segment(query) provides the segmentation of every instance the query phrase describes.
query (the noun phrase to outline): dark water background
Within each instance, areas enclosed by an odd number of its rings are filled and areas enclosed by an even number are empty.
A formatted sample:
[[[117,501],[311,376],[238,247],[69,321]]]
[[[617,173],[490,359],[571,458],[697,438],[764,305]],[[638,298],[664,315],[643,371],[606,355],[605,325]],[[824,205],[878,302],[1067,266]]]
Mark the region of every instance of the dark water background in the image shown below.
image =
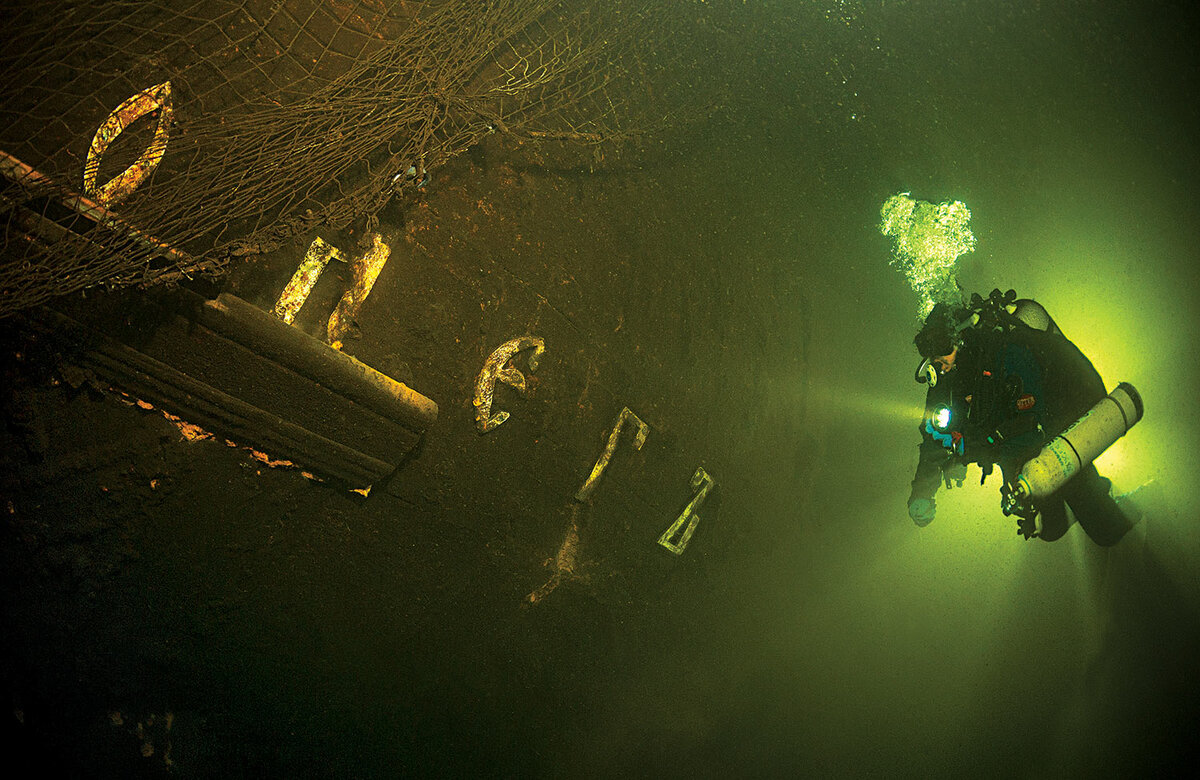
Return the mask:
[[[779,546],[745,566],[760,589],[742,631],[760,640],[737,667],[743,675],[713,716],[723,758],[770,774],[797,768],[838,773],[1030,775],[1137,774],[1185,760],[1195,726],[1196,568],[1195,410],[1188,393],[1197,375],[1187,356],[1196,337],[1197,250],[1187,235],[1195,222],[1196,110],[1190,98],[1196,83],[1183,7],[1168,4],[954,3],[829,4],[825,21],[782,3],[771,10],[761,54],[762,87],[746,103],[745,137],[727,171],[740,183],[734,214],[751,223],[748,252],[795,269],[807,306],[792,312],[796,328],[811,327],[812,340],[801,370],[768,403],[804,405],[798,428],[820,442],[794,477],[805,508],[769,510]],[[995,511],[995,484],[940,496],[938,520],[918,532],[902,516],[916,437],[902,409],[921,401],[909,375],[914,297],[885,265],[884,246],[872,228],[879,203],[900,190],[928,200],[963,199],[971,208],[979,248],[961,261],[961,281],[968,291],[1012,287],[1043,302],[1111,385],[1125,377],[1146,392],[1147,421],[1100,464],[1123,491],[1156,477],[1170,496],[1171,509],[1104,556],[1077,531],[1057,544],[1021,543]]]
[[[708,537],[698,532],[688,570],[650,588],[612,585],[603,568],[531,608],[519,606],[561,539],[562,508],[550,499],[513,514],[482,487],[448,498],[426,521],[382,498],[360,503],[284,473],[248,471],[235,453],[184,454],[151,427],[131,436],[125,419],[74,409],[94,430],[152,453],[173,489],[121,533],[93,534],[87,552],[60,538],[23,559],[19,543],[6,547],[9,684],[22,722],[8,724],[13,751],[44,771],[106,776],[160,775],[165,712],[171,711],[174,774],[241,776],[1144,776],[1185,766],[1196,754],[1200,588],[1195,409],[1198,277],[1195,30],[1185,3],[879,2],[734,4],[712,17],[729,26],[722,50],[695,53],[698,81],[725,97],[714,118],[645,152],[628,168],[562,171],[495,144],[466,159],[430,192],[429,246],[467,246],[477,269],[510,247],[456,234],[457,209],[485,200],[575,274],[546,284],[580,296],[582,330],[653,382],[653,397],[693,422],[672,431],[680,446],[701,454],[723,488]],[[998,510],[997,481],[940,495],[936,523],[918,530],[905,515],[923,393],[911,380],[916,304],[876,228],[880,204],[902,190],[929,201],[961,199],[971,208],[979,247],[960,264],[963,287],[985,293],[996,285],[1040,300],[1111,385],[1130,380],[1146,397],[1147,417],[1099,465],[1121,491],[1157,479],[1168,504],[1111,551],[1097,549],[1076,529],[1057,543],[1023,542]],[[487,284],[408,299],[383,277],[373,296],[396,303],[365,326],[359,355],[410,360],[418,385],[442,404],[442,419],[470,431],[468,400],[451,393],[477,359],[425,365],[400,346],[418,304],[431,321],[466,322]],[[97,525],[126,514],[81,477],[41,496],[17,493],[18,514],[46,505],[87,512]],[[412,479],[485,485],[480,464],[433,443]],[[158,741],[154,758],[136,755],[145,737],[109,721],[115,711]],[[619,253],[631,259],[610,277],[600,272]],[[462,340],[494,341],[463,326]]]

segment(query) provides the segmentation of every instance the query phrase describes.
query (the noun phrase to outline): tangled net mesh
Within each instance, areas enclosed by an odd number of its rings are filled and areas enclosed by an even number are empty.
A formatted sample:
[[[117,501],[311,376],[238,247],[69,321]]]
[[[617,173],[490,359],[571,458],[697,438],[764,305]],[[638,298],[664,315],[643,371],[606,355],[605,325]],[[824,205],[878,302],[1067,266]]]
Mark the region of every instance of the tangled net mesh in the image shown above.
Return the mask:
[[[0,56],[0,193],[0,317],[90,285],[149,285],[223,273],[231,257],[265,251],[322,223],[337,228],[376,213],[413,174],[433,170],[494,132],[580,145],[624,141],[673,121],[688,109],[684,80],[670,74],[680,60],[663,59],[655,42],[684,40],[694,19],[691,3],[654,0],[458,0],[422,3],[371,0],[174,0],[94,2],[18,0],[0,10],[9,42]],[[113,132],[113,111],[134,95],[142,108]],[[97,156],[98,127],[110,123]],[[141,182],[117,187],[132,170]],[[117,196],[95,191],[106,180]],[[146,160],[157,142],[160,159]]]

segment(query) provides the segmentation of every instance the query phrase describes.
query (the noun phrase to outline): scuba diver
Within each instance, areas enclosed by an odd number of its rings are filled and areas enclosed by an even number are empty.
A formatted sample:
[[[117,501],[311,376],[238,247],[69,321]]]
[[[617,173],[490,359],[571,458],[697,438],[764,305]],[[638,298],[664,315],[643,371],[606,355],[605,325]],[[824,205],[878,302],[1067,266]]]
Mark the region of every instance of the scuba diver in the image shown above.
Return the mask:
[[[1079,449],[1066,440],[1077,422],[1107,398],[1104,383],[1088,358],[1062,334],[1040,303],[994,289],[987,300],[974,293],[968,306],[935,305],[913,341],[923,359],[915,378],[929,385],[921,431],[922,440],[907,511],[918,527],[930,524],[936,513],[935,495],[941,484],[962,486],[968,463],[977,463],[984,470],[982,484],[998,464],[1004,478],[1004,512],[1018,516],[1018,534],[1053,542],[1068,531],[1067,506],[1091,539],[1101,547],[1116,544],[1137,521],[1124,513],[1110,494],[1111,483],[1097,472],[1090,460],[1111,442],[1111,438],[1088,457],[1075,452],[1075,467],[1049,486],[1053,491],[1018,502],[1014,497],[1036,457],[1063,441],[1068,452]],[[1123,385],[1135,399],[1137,419],[1141,417],[1141,400],[1131,386]],[[1115,437],[1123,434],[1131,423],[1127,420]]]

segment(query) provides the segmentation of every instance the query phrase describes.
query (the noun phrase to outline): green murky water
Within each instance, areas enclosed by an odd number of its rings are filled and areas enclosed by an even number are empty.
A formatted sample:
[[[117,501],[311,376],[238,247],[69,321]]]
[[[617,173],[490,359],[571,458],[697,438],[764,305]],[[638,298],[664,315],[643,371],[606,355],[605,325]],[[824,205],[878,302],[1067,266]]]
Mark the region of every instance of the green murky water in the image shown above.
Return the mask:
[[[1195,406],[1198,272],[1195,35],[1184,3],[750,1],[694,5],[697,18],[721,31],[719,48],[691,53],[698,87],[714,94],[713,116],[615,163],[586,171],[492,139],[434,180],[423,203],[397,219],[410,238],[377,283],[355,353],[376,365],[403,365],[442,409],[440,432],[406,471],[412,492],[364,500],[244,463],[235,452],[187,450],[125,409],[51,396],[47,463],[68,462],[82,431],[125,445],[90,452],[91,474],[15,462],[4,554],[13,716],[6,731],[35,765],[109,776],[163,775],[168,741],[173,773],[185,776],[1038,776],[1154,775],[1195,758],[1200,540]],[[940,493],[935,523],[917,529],[905,514],[924,390],[912,381],[919,300],[878,229],[881,204],[900,191],[929,203],[965,202],[976,245],[957,260],[957,280],[968,292],[1010,288],[1041,301],[1111,387],[1129,380],[1146,399],[1146,418],[1098,462],[1121,492],[1157,479],[1168,504],[1112,550],[1096,549],[1077,528],[1055,544],[1021,540],[999,510],[998,479]],[[673,517],[645,516],[621,491],[654,457],[618,450],[591,516],[570,504],[623,403],[649,421],[648,453],[668,453],[688,468],[654,485],[681,509],[696,460],[717,480],[695,536],[673,569],[629,541],[648,527],[648,550]],[[474,432],[469,392],[484,356],[521,330],[552,329],[561,315],[564,336],[549,335],[533,401],[496,394],[512,418],[482,440]],[[243,295],[272,296],[243,274]]]

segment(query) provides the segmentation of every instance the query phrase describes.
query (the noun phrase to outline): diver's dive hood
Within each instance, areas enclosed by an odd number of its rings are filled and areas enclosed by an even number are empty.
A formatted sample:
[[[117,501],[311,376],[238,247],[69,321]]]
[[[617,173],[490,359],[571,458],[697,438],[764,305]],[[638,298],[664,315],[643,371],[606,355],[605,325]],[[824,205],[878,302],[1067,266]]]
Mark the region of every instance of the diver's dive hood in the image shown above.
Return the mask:
[[[1062,335],[1061,331],[1043,306],[1033,299],[1017,299],[1015,291],[1011,289],[1002,294],[997,287],[986,299],[976,293],[972,294],[970,304],[964,309],[962,318],[953,326],[950,335],[951,352],[962,345],[962,335],[964,331],[983,322],[984,326],[1001,329],[1016,323],[1020,323],[1033,329]],[[923,358],[914,375],[915,382],[936,386],[939,374],[933,362],[936,356]]]
[[[968,311],[965,317],[954,326],[950,335],[950,342],[951,348],[946,354],[951,353],[962,346],[962,332],[978,324],[980,320],[980,313]],[[922,383],[928,383],[930,387],[936,386],[938,379],[938,372],[933,363],[935,357],[925,357],[919,365],[914,376],[915,381]]]

